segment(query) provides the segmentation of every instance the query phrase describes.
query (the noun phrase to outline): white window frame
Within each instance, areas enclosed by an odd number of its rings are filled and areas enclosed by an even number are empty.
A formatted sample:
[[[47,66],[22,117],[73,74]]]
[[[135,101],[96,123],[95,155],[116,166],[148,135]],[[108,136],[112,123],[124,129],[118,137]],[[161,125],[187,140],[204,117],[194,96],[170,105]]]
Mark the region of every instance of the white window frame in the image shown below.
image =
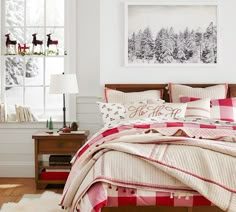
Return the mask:
[[[64,3],[65,8],[64,27],[64,49],[67,53],[67,54],[64,58],[64,72],[67,73],[76,73],[77,75],[77,59],[77,38],[77,16],[76,12],[77,8],[77,1],[75,0],[65,0]],[[2,29],[2,23],[1,21],[0,28],[1,34],[0,37],[2,42],[1,43],[1,52],[0,69],[1,67],[0,74],[0,96],[1,102],[4,98],[5,92],[5,86],[3,82],[5,79],[4,75],[5,71],[3,66],[4,64],[2,63],[5,52],[4,53],[5,50],[4,33],[1,29]],[[66,95],[66,108],[67,108],[66,112],[67,122],[72,121],[76,121],[76,96],[74,95]],[[4,4],[1,0],[0,3],[0,10],[2,13],[2,5],[4,7]],[[62,100],[61,103],[61,111],[60,122],[62,119]],[[44,90],[44,98],[46,97],[45,88]],[[5,17],[3,13],[1,16],[0,14],[0,22],[2,15]],[[5,11],[5,7],[4,9],[3,7],[3,11]],[[45,24],[44,22],[44,26],[45,28]],[[45,68],[44,66],[44,70],[45,72]]]
[[[78,65],[77,63],[78,59],[77,58],[78,54],[77,45],[78,36],[77,25],[78,16],[76,12],[78,7],[78,0],[65,0],[65,14],[69,14],[67,15],[69,16],[65,15],[65,24],[64,22],[65,30],[65,41],[64,45],[67,52],[68,57],[65,57],[65,73],[76,73],[78,79],[78,73],[77,69]],[[67,121],[75,121],[77,120],[76,113],[76,96],[78,95],[66,95],[66,109],[67,107],[66,113]]]

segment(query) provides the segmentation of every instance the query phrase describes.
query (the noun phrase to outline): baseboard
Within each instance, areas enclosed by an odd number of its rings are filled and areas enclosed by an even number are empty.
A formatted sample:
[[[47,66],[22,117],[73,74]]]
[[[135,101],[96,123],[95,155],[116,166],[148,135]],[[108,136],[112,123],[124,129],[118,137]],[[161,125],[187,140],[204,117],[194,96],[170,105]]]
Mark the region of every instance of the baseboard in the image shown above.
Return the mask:
[[[0,163],[0,177],[20,177],[31,178],[35,176],[34,163],[28,162],[19,163],[15,162],[6,163]]]

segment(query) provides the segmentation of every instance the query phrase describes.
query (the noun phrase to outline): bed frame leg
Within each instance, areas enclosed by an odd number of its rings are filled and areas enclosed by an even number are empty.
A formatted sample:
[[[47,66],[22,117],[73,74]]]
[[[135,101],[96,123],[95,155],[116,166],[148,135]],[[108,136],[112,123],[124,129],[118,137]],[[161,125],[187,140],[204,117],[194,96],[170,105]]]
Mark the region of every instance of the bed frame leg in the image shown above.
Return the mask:
[[[187,212],[192,212],[192,210],[193,212],[192,207],[188,207],[187,210]]]

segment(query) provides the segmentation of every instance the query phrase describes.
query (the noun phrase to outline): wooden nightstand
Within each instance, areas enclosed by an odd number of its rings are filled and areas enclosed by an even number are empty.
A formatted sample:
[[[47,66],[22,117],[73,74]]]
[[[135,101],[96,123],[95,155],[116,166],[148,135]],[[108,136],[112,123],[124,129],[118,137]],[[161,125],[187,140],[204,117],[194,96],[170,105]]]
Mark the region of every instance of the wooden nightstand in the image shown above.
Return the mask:
[[[53,165],[53,166],[49,164],[49,161],[44,161],[43,156],[44,155],[74,155],[80,147],[84,144],[90,132],[87,130],[80,131],[82,130],[79,131],[74,132],[76,133],[59,134],[55,133],[50,135],[45,133],[37,134],[35,134],[31,137],[34,139],[35,145],[35,179],[36,187],[40,189],[40,188],[44,188],[49,184],[65,184],[66,180],[60,179],[51,179],[49,180],[41,179],[41,173],[46,169],[54,169],[58,171],[70,168],[70,165]]]

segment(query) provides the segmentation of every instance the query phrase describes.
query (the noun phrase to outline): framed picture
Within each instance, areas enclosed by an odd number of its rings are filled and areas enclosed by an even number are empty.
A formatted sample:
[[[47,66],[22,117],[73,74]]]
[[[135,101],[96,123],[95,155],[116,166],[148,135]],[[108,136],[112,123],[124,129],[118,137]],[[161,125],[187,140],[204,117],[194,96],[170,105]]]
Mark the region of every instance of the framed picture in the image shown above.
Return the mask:
[[[165,1],[167,2],[152,3],[154,2],[144,3],[125,2],[125,65],[130,66],[142,66],[165,65],[169,64],[180,65],[194,64],[203,65],[216,65],[218,62],[218,38],[217,27],[218,13],[217,2],[173,2]]]

